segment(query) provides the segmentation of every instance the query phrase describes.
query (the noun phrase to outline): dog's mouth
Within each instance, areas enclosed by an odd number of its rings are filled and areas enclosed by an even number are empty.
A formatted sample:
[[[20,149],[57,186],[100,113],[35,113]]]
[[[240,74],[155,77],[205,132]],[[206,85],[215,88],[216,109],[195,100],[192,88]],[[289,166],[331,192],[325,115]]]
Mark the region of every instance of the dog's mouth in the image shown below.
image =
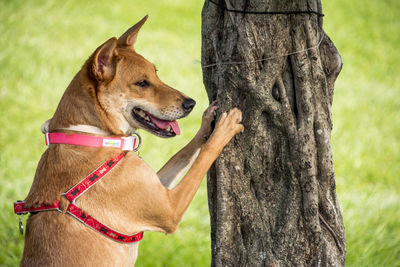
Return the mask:
[[[132,108],[132,114],[133,118],[141,124],[144,128],[144,129],[148,130],[154,134],[161,137],[173,137],[180,134],[180,129],[178,124],[176,120],[172,121],[164,120],[160,119],[141,109],[137,108]]]

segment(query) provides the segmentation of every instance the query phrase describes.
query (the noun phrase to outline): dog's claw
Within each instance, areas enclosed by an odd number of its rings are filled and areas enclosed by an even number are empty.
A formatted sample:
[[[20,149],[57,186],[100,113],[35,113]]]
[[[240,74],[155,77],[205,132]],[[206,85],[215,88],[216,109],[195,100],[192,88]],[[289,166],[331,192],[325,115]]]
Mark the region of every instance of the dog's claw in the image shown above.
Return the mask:
[[[210,133],[211,129],[211,123],[215,120],[216,112],[216,111],[219,107],[215,104],[218,102],[214,101],[207,107],[207,108],[204,112],[202,118],[202,122],[200,130],[199,130],[202,134],[202,136],[208,137]],[[202,138],[205,140],[208,138]]]
[[[205,111],[203,115],[203,120],[207,120],[211,119],[210,123],[213,120],[216,115],[216,111],[219,107],[216,105],[216,101],[213,101]]]
[[[216,105],[217,101],[215,99],[210,105],[208,109],[208,112],[213,115],[215,116],[216,115],[216,111],[219,107]]]

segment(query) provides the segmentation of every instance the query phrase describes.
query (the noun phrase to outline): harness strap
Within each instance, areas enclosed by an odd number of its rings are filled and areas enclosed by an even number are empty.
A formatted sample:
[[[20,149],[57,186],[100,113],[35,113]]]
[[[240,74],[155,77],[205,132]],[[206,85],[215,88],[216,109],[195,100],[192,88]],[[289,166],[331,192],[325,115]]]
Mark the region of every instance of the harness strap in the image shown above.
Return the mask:
[[[62,212],[62,211],[59,207],[59,201],[57,200],[54,204],[50,205],[42,204],[34,205],[32,208],[28,208],[30,209],[25,208],[25,202],[23,201],[16,201],[14,204],[14,210],[15,214],[20,215],[24,215],[28,213],[32,213],[42,211],[49,211],[56,210],[60,212]]]
[[[67,207],[67,212],[75,218],[91,228],[96,231],[102,234],[115,241],[126,243],[131,243],[140,241],[143,237],[143,232],[138,233],[133,235],[127,235],[113,230],[104,224],[96,220],[96,219],[85,213],[78,207],[72,203]]]
[[[96,183],[112,170],[120,161],[125,155],[125,153],[120,153],[119,155],[115,157],[110,159],[104,163],[95,170],[80,182],[74,186],[69,190],[66,192],[61,195],[63,195],[72,203],[92,186]]]
[[[132,235],[127,235],[113,230],[82,211],[75,203],[76,199],[78,198],[92,186],[100,180],[114,168],[122,159],[125,155],[125,153],[120,153],[119,155],[109,160],[104,163],[80,182],[62,195],[66,197],[70,203],[66,212],[78,220],[94,230],[111,239],[119,242],[128,243],[139,242],[143,237],[143,232]],[[25,208],[25,201],[18,201],[14,203],[14,212],[18,215],[22,215],[34,212],[56,210],[62,212],[59,207],[59,201],[57,200],[54,204],[50,205],[40,204],[28,209]]]

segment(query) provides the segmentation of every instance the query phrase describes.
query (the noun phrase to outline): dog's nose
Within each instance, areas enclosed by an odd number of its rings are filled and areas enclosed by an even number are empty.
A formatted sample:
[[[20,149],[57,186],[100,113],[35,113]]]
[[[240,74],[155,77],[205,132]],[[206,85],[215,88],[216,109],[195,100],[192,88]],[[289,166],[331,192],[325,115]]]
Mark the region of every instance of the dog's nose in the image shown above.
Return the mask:
[[[187,98],[187,100],[186,98],[182,104],[182,107],[185,112],[190,112],[192,110],[196,103],[193,99],[189,98]]]

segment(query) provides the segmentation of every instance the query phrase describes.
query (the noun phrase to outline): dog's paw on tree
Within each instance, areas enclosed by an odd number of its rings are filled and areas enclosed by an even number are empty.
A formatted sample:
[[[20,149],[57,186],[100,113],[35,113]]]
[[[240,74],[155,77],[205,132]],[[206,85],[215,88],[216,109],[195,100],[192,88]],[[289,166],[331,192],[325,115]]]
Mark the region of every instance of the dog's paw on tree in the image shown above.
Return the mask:
[[[206,109],[203,113],[202,118],[201,126],[198,132],[198,135],[205,141],[208,139],[211,133],[212,129],[212,124],[215,120],[216,112],[218,108],[216,101],[213,101]]]
[[[220,152],[228,143],[235,135],[243,131],[244,127],[241,123],[242,119],[242,113],[238,108],[233,108],[227,112],[223,112],[217,121],[216,126],[211,136],[209,141],[213,147],[217,148],[221,148],[221,150],[217,150]]]

